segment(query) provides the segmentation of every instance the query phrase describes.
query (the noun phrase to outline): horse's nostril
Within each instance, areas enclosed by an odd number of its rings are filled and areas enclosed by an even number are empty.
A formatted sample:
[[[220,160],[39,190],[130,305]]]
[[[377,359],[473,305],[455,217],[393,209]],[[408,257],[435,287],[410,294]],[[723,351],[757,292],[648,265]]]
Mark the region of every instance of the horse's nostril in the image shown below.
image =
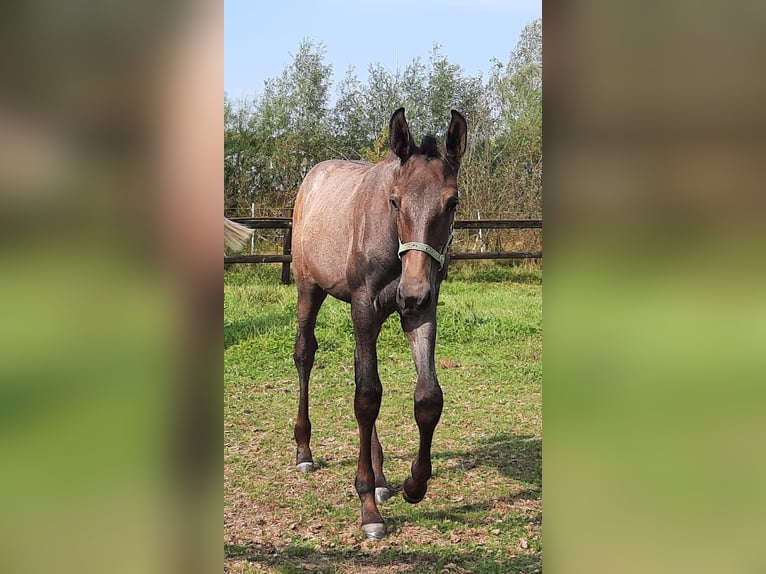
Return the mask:
[[[401,285],[400,284],[397,288],[396,293],[396,301],[400,308],[404,308],[404,298],[403,298]]]
[[[429,304],[431,297],[431,291],[429,287],[422,293],[421,297],[417,300],[416,305],[419,310],[425,307]]]
[[[431,291],[430,286],[426,285],[413,289],[403,289],[401,284],[397,290],[397,302],[401,310],[414,311],[421,310],[429,305],[431,298]]]

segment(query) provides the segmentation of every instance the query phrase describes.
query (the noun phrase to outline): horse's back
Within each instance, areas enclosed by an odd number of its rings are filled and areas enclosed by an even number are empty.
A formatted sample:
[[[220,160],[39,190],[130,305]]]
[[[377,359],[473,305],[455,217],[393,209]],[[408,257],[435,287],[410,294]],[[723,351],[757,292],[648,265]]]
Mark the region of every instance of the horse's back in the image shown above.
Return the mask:
[[[327,160],[316,165],[308,173],[300,187],[296,201],[295,212],[298,213],[302,209],[307,214],[316,214],[323,218],[326,212],[333,211],[337,214],[338,209],[345,213],[351,199],[365,175],[372,165],[362,162],[335,160]]]
[[[353,207],[365,175],[374,164],[337,160],[328,160],[318,164],[310,170],[299,189],[294,208],[292,245],[293,269],[297,281],[312,281],[334,296],[347,301],[351,297],[346,282],[346,272],[353,233]]]

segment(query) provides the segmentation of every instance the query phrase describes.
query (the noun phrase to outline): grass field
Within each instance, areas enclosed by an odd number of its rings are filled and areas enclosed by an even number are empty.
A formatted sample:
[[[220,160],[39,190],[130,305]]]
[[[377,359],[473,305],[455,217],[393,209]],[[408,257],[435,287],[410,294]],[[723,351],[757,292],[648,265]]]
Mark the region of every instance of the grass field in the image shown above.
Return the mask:
[[[417,448],[418,434],[413,415],[414,365],[396,314],[385,323],[379,339],[378,353],[384,392],[378,428],[385,455],[385,472],[395,495],[380,508],[390,534],[382,541],[366,541],[359,530],[359,501],[353,486],[359,442],[353,410],[353,335],[348,305],[328,297],[320,313],[316,332],[319,346],[311,382],[312,449],[319,471],[305,476],[294,472],[293,428],[299,390],[292,355],[295,326],[295,287],[278,285],[279,266],[234,267],[225,273],[224,534],[226,572],[333,573],[362,572],[541,572],[541,496],[542,272],[534,267],[493,265],[454,266],[442,288],[438,313],[437,370],[446,401],[433,442],[433,474],[426,497],[418,506],[405,503],[400,491]]]

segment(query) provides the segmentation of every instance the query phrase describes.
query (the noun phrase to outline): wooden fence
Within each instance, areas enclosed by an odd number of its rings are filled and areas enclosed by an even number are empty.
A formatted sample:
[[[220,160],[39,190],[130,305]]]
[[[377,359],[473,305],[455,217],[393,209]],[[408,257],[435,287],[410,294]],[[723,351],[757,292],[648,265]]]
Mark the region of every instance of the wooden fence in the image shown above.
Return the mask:
[[[281,280],[283,284],[289,284],[290,276],[292,220],[288,218],[233,217],[229,219],[252,229],[287,229],[284,239],[282,254],[256,254],[224,256],[224,264],[282,263],[282,273]],[[481,220],[455,220],[454,229],[542,229],[542,219],[483,219]],[[542,251],[520,252],[454,252],[450,251],[451,260],[506,259],[542,259]]]

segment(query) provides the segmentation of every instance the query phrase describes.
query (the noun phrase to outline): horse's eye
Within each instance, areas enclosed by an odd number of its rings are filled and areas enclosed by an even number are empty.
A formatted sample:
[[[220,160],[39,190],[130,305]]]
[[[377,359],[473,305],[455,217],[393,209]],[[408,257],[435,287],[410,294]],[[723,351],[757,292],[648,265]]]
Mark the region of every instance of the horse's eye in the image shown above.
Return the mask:
[[[446,209],[449,211],[455,211],[457,208],[459,204],[459,199],[456,197],[451,197],[447,202]]]
[[[393,208],[397,210],[397,212],[400,208],[400,205],[399,200],[395,195],[391,195],[390,198],[390,202]]]

